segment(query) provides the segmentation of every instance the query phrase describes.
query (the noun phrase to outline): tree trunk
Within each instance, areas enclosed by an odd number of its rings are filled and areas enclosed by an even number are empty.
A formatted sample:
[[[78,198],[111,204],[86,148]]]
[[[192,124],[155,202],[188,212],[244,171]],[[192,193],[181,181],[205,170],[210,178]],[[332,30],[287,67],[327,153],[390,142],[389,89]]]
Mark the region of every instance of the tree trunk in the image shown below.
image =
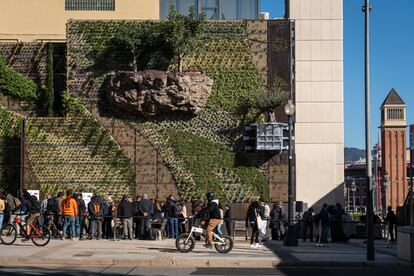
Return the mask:
[[[183,57],[184,56],[180,55],[178,60],[178,64],[179,68],[178,67],[179,72],[183,72],[183,63],[182,59],[183,61]]]
[[[277,122],[276,120],[276,116],[274,110],[269,110],[264,112],[265,118],[265,122]]]

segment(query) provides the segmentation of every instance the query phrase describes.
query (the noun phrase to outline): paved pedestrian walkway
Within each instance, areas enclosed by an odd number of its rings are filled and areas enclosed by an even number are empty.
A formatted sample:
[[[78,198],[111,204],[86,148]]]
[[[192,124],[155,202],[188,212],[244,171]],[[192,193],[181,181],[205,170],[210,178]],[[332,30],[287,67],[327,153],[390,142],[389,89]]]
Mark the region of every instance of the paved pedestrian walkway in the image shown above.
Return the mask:
[[[197,244],[193,252],[185,254],[177,251],[173,240],[157,241],[113,241],[109,240],[91,241],[67,241],[53,240],[45,247],[37,247],[30,242],[24,243],[18,242],[12,246],[0,245],[0,265],[47,265],[66,266],[70,265],[99,266],[130,266],[153,267],[258,267],[293,266],[411,266],[413,265],[397,260],[396,248],[385,248],[384,241],[376,241],[376,262],[366,262],[366,249],[362,241],[354,241],[348,244],[328,244],[324,247],[316,247],[314,243],[300,243],[298,247],[284,247],[280,241],[269,241],[260,249],[250,249],[248,243],[237,241],[234,248],[229,254],[219,254],[215,250],[205,249],[201,243]]]

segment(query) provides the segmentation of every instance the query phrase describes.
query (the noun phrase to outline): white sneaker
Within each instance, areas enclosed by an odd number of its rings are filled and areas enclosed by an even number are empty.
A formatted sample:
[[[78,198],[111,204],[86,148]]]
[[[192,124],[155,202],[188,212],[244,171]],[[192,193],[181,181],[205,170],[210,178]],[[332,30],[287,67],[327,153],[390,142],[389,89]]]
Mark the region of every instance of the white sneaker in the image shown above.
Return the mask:
[[[254,244],[250,244],[250,249],[255,249],[256,247],[256,245]]]
[[[262,246],[258,243],[256,243],[255,246],[255,248],[260,249],[261,247]]]

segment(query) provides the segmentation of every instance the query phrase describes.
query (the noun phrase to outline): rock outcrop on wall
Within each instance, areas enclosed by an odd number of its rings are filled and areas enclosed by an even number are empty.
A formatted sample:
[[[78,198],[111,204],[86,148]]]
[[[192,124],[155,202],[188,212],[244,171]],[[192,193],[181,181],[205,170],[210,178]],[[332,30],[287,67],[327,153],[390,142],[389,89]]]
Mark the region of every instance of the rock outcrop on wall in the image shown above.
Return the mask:
[[[104,84],[107,100],[114,106],[124,111],[137,114],[152,115],[177,111],[189,113],[196,115],[202,111],[205,107],[213,86],[213,80],[206,76],[194,73],[176,73],[152,70],[147,71],[133,72],[122,72],[114,74],[108,76]]]

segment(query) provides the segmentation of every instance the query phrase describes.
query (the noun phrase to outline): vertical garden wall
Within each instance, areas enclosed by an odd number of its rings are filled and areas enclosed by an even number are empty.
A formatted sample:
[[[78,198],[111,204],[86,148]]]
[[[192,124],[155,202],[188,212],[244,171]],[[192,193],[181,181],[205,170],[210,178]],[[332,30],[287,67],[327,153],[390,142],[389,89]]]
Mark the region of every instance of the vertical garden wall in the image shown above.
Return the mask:
[[[285,86],[290,84],[290,67],[284,63],[269,71],[269,54],[290,60],[290,28],[281,31],[280,40],[268,41],[269,21],[233,21],[207,22],[200,33],[196,38],[198,47],[183,59],[184,70],[199,71],[214,80],[214,85],[205,110],[196,116],[177,114],[160,114],[150,117],[126,114],[110,106],[106,100],[102,85],[107,73],[132,69],[130,59],[120,47],[115,47],[112,40],[124,26],[134,28],[140,24],[159,24],[140,21],[74,21],[68,21],[67,31],[68,92],[82,99],[88,109],[102,122],[109,118],[116,118],[135,130],[146,140],[142,146],[157,150],[157,156],[137,153],[138,159],[133,165],[159,164],[153,158],[160,158],[162,162],[170,171],[180,197],[188,200],[201,197],[207,190],[214,190],[221,200],[239,202],[248,201],[259,196],[268,198],[270,194],[272,200],[283,200],[286,194],[287,172],[285,160],[274,153],[248,153],[244,151],[242,140],[243,125],[262,121],[262,115],[254,106],[252,93],[262,87],[278,83]],[[136,178],[137,187],[148,185],[148,181],[142,181],[143,173],[138,171]],[[269,28],[277,28],[277,25],[290,26],[288,21],[280,21]],[[177,70],[177,64],[171,63],[168,70]],[[105,59],[108,49],[112,50],[109,58]],[[105,60],[111,66],[104,68]],[[276,45],[289,45],[285,49]],[[286,31],[289,38],[286,42]]]

